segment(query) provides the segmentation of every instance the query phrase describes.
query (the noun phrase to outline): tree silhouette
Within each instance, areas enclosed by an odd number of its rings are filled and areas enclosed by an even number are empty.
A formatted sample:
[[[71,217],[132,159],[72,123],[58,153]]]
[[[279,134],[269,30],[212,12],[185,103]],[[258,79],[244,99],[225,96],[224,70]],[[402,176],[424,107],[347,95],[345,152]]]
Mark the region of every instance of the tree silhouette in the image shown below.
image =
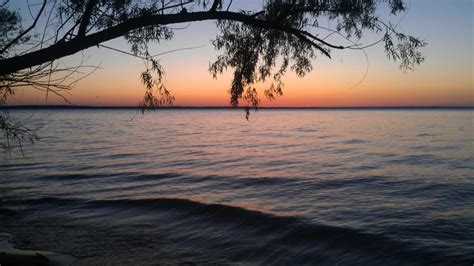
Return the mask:
[[[290,69],[300,77],[312,70],[312,63],[318,54],[330,58],[332,49],[361,49],[377,43],[383,43],[388,58],[399,62],[402,70],[412,69],[425,59],[418,49],[426,45],[421,39],[400,32],[396,24],[391,23],[388,14],[394,16],[406,10],[405,0],[262,0],[260,10],[237,9],[235,0],[151,0],[147,1],[131,0],[42,0],[37,6],[37,12],[31,25],[23,29],[19,13],[9,8],[9,0],[0,5],[0,83],[1,103],[4,104],[9,95],[14,94],[16,88],[26,86],[62,96],[61,91],[71,88],[78,80],[70,78],[92,66],[80,65],[65,68],[54,62],[58,59],[79,52],[93,46],[100,46],[115,50],[119,49],[103,46],[103,42],[123,36],[130,46],[130,52],[119,50],[144,60],[146,69],[140,74],[146,90],[142,105],[148,108],[172,103],[174,99],[163,83],[164,70],[157,59],[149,53],[149,43],[173,39],[174,31],[169,25],[214,20],[219,31],[212,43],[219,53],[217,60],[210,65],[209,70],[215,78],[227,68],[233,69],[233,78],[230,88],[230,104],[236,106],[244,100],[247,107],[256,107],[259,103],[255,83],[272,79],[271,85],[263,93],[269,100],[283,94],[283,75]],[[330,42],[327,36],[338,34],[349,40],[351,45],[344,45]],[[361,44],[362,37],[369,32],[377,34],[379,41],[369,44]],[[335,28],[325,28],[319,25],[322,20],[330,20]],[[40,35],[30,34],[41,26]],[[7,133],[8,128],[0,127]],[[43,23],[38,22],[42,17]]]

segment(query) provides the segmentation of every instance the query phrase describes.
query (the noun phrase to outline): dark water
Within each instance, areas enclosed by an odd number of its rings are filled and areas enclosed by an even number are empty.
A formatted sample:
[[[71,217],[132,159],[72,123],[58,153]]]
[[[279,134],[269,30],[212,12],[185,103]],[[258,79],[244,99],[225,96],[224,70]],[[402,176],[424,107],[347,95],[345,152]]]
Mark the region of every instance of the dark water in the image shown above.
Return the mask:
[[[22,244],[68,253],[79,257],[78,264],[100,263],[150,264],[172,258],[204,264],[252,264],[433,265],[472,265],[474,261],[474,156],[473,111],[466,110],[263,110],[253,114],[247,123],[241,110],[166,110],[135,117],[132,110],[43,110],[33,111],[13,111],[14,115],[44,125],[40,133],[41,141],[22,156],[14,155],[0,158],[0,197],[4,206],[16,212],[0,221],[0,229],[33,239]]]

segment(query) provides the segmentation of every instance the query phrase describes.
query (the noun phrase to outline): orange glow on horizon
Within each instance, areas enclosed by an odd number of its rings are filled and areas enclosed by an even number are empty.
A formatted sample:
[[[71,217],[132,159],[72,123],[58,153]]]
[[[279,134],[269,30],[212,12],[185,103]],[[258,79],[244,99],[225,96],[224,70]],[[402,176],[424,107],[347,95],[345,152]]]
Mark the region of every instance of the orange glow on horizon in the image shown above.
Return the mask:
[[[412,33],[429,43],[422,51],[426,59],[415,71],[401,72],[398,67],[399,62],[389,61],[382,44],[369,47],[364,52],[332,49],[331,54],[332,60],[321,55],[313,61],[313,70],[303,78],[298,78],[289,70],[283,79],[285,84],[284,95],[271,102],[265,99],[263,92],[269,83],[256,85],[261,99],[261,106],[304,107],[390,106],[474,106],[473,88],[474,82],[473,61],[472,2],[452,4],[448,1],[437,1],[435,5],[424,1],[413,1],[408,12],[399,25],[408,33]],[[182,106],[229,106],[229,90],[232,77],[231,69],[214,80],[208,70],[209,63],[215,60],[219,52],[214,49],[209,41],[215,38],[217,30],[213,22],[192,23],[186,30],[177,31],[173,41],[150,44],[150,50],[155,53],[171,51],[177,48],[200,46],[198,49],[189,49],[160,56],[159,60],[166,72],[165,84],[176,98],[175,105]],[[69,66],[75,66],[84,59],[87,65],[101,66],[96,72],[81,81],[70,91],[65,91],[64,96],[75,105],[118,106],[137,106],[146,92],[140,81],[139,74],[144,68],[141,60],[106,49],[93,47],[84,51],[84,56],[77,54],[57,61]],[[65,104],[64,100],[50,93],[46,101],[46,94],[30,88],[18,89],[15,95],[8,99],[8,104]],[[110,46],[125,50],[129,49],[127,42],[121,38],[105,43]],[[372,43],[374,36],[367,36],[361,43]]]
[[[261,106],[276,107],[312,107],[397,106],[473,106],[471,69],[447,70],[436,65],[422,65],[413,72],[404,73],[398,69],[397,64],[388,61],[373,62],[365,77],[366,66],[362,57],[344,61],[348,54],[336,54],[332,60],[321,58],[314,63],[314,70],[301,79],[293,73],[288,71],[283,80],[285,84],[284,95],[273,101],[266,100],[262,91],[269,86],[271,81],[263,84],[256,84],[261,100]],[[174,106],[229,106],[229,90],[232,77],[231,69],[214,80],[206,67],[211,59],[203,57],[186,63],[171,56],[162,61],[166,74],[165,83],[176,99]],[[139,63],[124,67],[113,62],[105,62],[103,68],[82,81],[72,90],[64,94],[73,104],[80,105],[111,106],[137,106],[143,97],[145,90],[139,79],[139,74],[143,69]],[[17,92],[16,96],[10,99],[9,104],[66,104],[63,100],[51,94],[46,102],[45,93],[26,88]]]

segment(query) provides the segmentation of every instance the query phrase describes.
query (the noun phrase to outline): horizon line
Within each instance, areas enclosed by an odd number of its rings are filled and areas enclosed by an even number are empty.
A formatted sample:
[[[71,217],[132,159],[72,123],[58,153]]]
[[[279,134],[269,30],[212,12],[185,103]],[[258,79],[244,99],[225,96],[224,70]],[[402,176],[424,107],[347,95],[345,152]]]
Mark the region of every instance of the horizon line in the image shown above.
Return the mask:
[[[58,105],[54,104],[48,105],[38,105],[26,104],[24,105],[20,104],[18,105],[8,105],[0,106],[0,109],[143,109],[148,110],[171,109],[244,109],[248,107],[243,106],[178,106],[180,105],[154,107],[150,108],[144,108],[140,106],[120,105],[64,105],[66,104]],[[433,105],[419,106],[401,105],[399,106],[258,106],[257,109],[474,109],[474,105]],[[256,109],[254,107],[249,107],[251,109]]]

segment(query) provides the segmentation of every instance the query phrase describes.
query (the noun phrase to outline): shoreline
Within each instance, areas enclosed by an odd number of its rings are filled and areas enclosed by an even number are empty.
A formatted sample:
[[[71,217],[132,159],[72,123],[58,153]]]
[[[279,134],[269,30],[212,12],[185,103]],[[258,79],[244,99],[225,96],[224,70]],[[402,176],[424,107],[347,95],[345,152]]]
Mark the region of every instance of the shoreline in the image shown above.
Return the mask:
[[[56,266],[71,265],[77,258],[72,256],[49,251],[35,250],[28,250],[18,249],[14,247],[10,240],[12,239],[12,235],[8,233],[4,232],[0,232],[0,265],[4,266],[15,265],[49,265]]]

